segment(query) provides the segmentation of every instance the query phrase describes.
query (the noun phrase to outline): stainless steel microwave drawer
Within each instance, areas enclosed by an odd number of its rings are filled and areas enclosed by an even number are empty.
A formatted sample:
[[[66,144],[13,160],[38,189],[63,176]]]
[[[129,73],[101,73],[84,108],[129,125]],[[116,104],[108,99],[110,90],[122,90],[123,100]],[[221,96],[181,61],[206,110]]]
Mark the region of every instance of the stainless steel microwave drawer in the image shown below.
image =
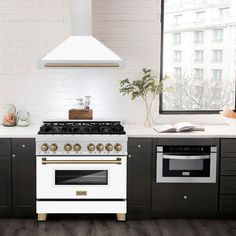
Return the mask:
[[[221,142],[221,157],[235,157],[236,159],[236,139],[222,139]]]
[[[228,157],[227,158],[223,158],[219,161],[221,161],[220,167],[220,171],[221,175],[236,175],[236,158],[232,158]]]

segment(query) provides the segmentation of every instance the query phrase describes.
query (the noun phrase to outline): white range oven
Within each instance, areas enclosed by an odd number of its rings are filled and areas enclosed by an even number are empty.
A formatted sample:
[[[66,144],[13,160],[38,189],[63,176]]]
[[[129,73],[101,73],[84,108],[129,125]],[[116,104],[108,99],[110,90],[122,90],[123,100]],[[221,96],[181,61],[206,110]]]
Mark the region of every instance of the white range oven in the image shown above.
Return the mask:
[[[124,221],[126,217],[127,207],[126,201],[127,197],[126,189],[127,187],[127,136],[120,122],[84,121],[77,121],[57,122],[44,122],[36,139],[36,143],[37,163],[36,161],[37,178],[36,207],[39,221],[45,221],[47,214],[74,213],[101,213],[116,214],[117,220]]]

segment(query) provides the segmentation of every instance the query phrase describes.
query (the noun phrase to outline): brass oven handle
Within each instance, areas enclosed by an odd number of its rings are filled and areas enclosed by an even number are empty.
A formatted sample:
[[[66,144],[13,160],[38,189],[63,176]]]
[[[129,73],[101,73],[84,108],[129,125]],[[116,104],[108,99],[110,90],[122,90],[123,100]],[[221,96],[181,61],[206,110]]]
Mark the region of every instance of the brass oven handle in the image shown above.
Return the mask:
[[[117,158],[116,160],[47,160],[46,158],[42,158],[42,163],[43,165],[52,164],[118,164],[118,165],[122,164],[121,158]]]

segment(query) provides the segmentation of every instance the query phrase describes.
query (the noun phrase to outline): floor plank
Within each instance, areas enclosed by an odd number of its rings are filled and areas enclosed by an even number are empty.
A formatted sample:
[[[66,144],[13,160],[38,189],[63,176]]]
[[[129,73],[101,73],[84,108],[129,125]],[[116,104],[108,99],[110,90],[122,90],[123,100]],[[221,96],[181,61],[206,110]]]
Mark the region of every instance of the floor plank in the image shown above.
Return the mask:
[[[38,223],[35,219],[0,219],[0,236],[236,236],[236,219],[162,219],[140,220],[129,220],[126,222],[117,222],[115,216],[95,215],[75,215],[71,216],[57,215],[49,215],[47,221]]]

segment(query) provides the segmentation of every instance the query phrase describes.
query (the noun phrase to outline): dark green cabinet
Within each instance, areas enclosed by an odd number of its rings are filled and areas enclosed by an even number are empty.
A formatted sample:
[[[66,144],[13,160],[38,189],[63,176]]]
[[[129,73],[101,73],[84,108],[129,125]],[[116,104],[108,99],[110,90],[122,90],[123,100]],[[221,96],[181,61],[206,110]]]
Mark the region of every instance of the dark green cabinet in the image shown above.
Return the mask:
[[[20,139],[0,139],[0,185],[1,189],[0,194],[0,216],[17,216],[21,217],[28,216],[35,216],[35,195],[36,191],[35,178],[35,172],[36,168],[35,165],[36,161],[35,152],[35,139]]]
[[[128,202],[128,217],[131,218],[143,217],[148,217],[151,207],[151,177],[152,143],[152,139],[148,138],[130,138],[128,141],[128,172],[127,170],[128,182],[127,196]]]
[[[11,213],[11,144],[10,139],[0,139],[0,216],[9,216]]]

